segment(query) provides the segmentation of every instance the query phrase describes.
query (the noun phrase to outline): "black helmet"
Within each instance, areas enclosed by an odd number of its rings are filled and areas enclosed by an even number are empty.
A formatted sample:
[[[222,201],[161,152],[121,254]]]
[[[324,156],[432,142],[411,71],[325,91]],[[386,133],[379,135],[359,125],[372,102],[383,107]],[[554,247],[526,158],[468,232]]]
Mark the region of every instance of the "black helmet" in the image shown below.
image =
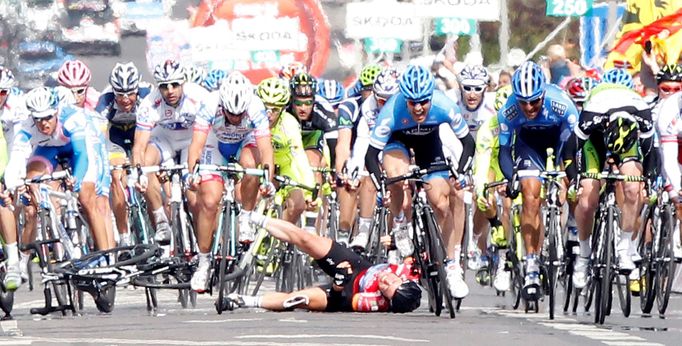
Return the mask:
[[[638,125],[635,119],[628,112],[617,112],[611,115],[611,120],[608,125],[605,133],[607,149],[613,154],[622,154],[628,151],[635,143],[638,139]],[[625,113],[620,117],[619,113]]]
[[[682,66],[675,64],[669,64],[662,67],[656,75],[656,80],[658,84],[668,81],[673,82],[682,82]]]
[[[420,306],[421,296],[421,288],[413,281],[406,281],[397,288],[391,300],[391,311],[398,313],[404,313],[413,311]]]
[[[317,87],[317,82],[315,78],[311,75],[307,73],[299,73],[294,75],[290,81],[290,85],[292,93],[292,96],[299,97],[314,97]]]

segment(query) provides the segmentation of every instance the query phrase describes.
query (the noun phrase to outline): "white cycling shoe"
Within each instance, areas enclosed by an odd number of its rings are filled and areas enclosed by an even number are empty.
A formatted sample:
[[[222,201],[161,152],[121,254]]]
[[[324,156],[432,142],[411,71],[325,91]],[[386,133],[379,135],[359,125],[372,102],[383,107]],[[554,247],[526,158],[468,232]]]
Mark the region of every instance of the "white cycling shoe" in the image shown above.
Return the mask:
[[[577,255],[574,265],[572,277],[572,281],[574,288],[579,289],[586,287],[588,279],[588,272],[589,258],[585,258]]]
[[[469,294],[469,290],[468,286],[464,280],[463,275],[463,269],[459,265],[459,264],[453,261],[449,263],[446,269],[447,273],[447,277],[448,287],[453,298],[460,299],[465,298]]]

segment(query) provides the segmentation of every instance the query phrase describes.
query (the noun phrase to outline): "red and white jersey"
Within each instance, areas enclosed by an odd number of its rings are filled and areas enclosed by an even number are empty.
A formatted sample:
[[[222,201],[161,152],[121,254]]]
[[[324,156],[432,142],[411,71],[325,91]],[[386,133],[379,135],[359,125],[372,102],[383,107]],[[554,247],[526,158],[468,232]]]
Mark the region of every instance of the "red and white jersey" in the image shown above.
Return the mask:
[[[136,126],[137,130],[150,131],[156,127],[169,135],[174,139],[179,140],[190,140],[192,136],[192,128],[195,122],[197,115],[201,112],[207,112],[207,109],[215,109],[215,105],[209,105],[211,102],[209,92],[205,89],[193,83],[185,83],[183,86],[183,93],[176,107],[171,106],[166,103],[161,95],[160,91],[156,89],[141,101],[137,117]]]

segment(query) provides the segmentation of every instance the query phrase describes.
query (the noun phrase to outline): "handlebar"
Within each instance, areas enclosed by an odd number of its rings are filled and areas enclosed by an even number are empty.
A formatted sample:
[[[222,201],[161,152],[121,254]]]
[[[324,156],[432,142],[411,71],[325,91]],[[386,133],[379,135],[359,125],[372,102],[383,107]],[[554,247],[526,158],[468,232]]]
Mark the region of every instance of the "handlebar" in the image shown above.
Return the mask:
[[[613,181],[638,182],[645,182],[647,177],[641,176],[635,176],[620,174],[605,172],[600,173],[581,173],[579,177],[583,178],[602,180]]]
[[[275,175],[274,180],[283,186],[287,186],[295,188],[298,188],[312,192],[312,201],[316,200],[318,196],[320,188],[319,183],[314,187],[310,187],[292,180],[289,176],[283,176]]]

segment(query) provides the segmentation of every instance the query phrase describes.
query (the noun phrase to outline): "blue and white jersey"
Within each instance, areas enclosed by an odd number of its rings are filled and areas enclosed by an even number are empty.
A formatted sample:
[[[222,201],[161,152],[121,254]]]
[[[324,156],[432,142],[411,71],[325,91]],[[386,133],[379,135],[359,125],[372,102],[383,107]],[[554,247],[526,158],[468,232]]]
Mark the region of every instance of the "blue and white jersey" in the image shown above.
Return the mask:
[[[499,140],[500,150],[500,168],[506,177],[511,176],[513,171],[513,160],[509,157],[504,157],[512,144],[512,138],[516,135],[516,141],[522,140],[528,147],[545,149],[549,146],[553,147],[557,153],[568,139],[577,123],[579,114],[574,104],[567,94],[557,86],[549,84],[546,88],[542,107],[537,117],[533,119],[528,119],[523,112],[514,93],[509,97],[505,105],[497,114],[500,128]]]
[[[10,156],[10,165],[19,169],[13,170],[13,175],[8,171],[6,177],[8,181],[7,185],[15,187],[19,185],[24,172],[21,168],[25,167],[33,149],[43,147],[59,148],[58,153],[72,157],[73,173],[78,185],[85,180],[86,175],[96,175],[103,161],[101,157],[106,142],[104,137],[84,110],[73,106],[60,106],[56,128],[50,136],[41,133],[31,117],[22,122],[20,129],[15,135]],[[49,160],[54,158],[45,158]]]
[[[461,139],[469,135],[469,128],[461,113],[459,107],[441,91],[435,90],[432,97],[429,110],[425,120],[421,123],[416,123],[407,108],[407,101],[401,93],[392,96],[386,103],[377,117],[376,125],[372,130],[370,137],[370,145],[378,149],[383,149],[392,138],[400,140],[405,146],[409,147],[413,144],[424,145],[419,141],[423,141],[424,136],[438,130],[440,124],[449,124],[456,136]]]
[[[133,126],[136,122],[136,113],[140,104],[145,97],[150,94],[152,90],[150,85],[146,83],[141,83],[141,85],[138,89],[136,103],[131,112],[122,112],[115,101],[115,94],[111,88],[107,88],[100,96],[97,104],[95,108],[95,111],[104,117],[114,126]]]

